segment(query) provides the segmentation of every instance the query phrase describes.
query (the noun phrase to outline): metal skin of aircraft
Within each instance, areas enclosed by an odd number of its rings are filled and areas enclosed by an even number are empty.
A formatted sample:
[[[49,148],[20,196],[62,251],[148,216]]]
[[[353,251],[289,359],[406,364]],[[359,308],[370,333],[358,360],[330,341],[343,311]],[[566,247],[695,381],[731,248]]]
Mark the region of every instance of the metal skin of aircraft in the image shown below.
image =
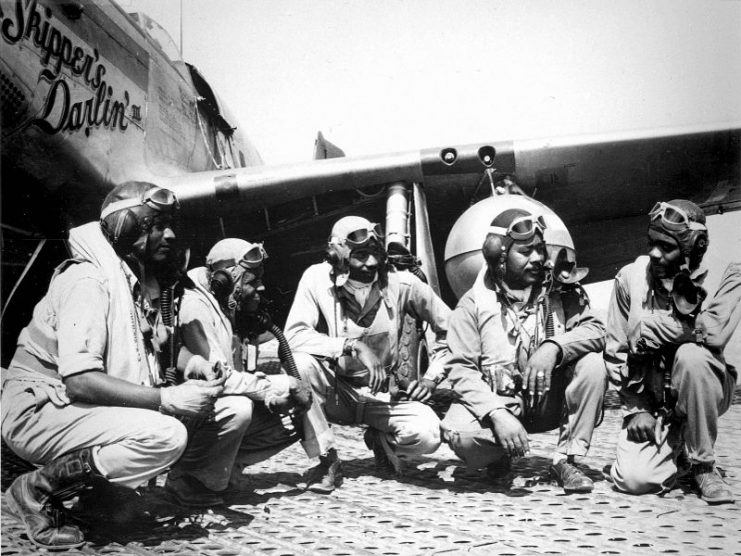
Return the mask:
[[[277,322],[282,322],[301,273],[307,266],[322,259],[331,223],[344,214],[358,214],[385,225],[388,239],[403,244],[418,259],[430,282],[452,306],[456,298],[448,281],[442,279],[444,247],[455,221],[473,204],[493,196],[521,192],[547,205],[569,226],[580,264],[591,267],[594,280],[612,278],[617,269],[642,251],[645,244],[645,215],[655,201],[679,197],[691,199],[711,213],[741,208],[741,125],[736,123],[591,136],[446,147],[383,155],[348,157],[320,136],[315,151],[323,160],[264,167],[256,151],[234,126],[217,97],[196,69],[180,61],[157,24],[142,15],[130,16],[114,3],[98,1],[0,0],[0,81],[2,96],[3,365],[8,364],[19,329],[27,323],[34,305],[46,289],[51,271],[64,257],[63,239],[68,228],[96,218],[104,195],[115,184],[132,179],[147,180],[175,190],[184,211],[180,237],[193,248],[191,260],[198,264],[209,247],[221,237],[236,236],[264,242],[269,255],[265,276]],[[30,266],[31,270],[8,304],[10,292]],[[448,261],[459,253],[445,253]]]

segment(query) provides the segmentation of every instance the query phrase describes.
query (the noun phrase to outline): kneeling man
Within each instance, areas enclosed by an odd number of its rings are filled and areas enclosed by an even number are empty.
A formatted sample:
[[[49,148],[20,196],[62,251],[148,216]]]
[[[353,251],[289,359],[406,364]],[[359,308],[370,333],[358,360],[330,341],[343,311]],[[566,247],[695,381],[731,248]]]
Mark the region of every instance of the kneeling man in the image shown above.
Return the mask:
[[[395,373],[400,361],[400,341],[405,314],[428,322],[438,338],[432,347],[431,366],[440,365],[441,356],[445,352],[444,339],[450,310],[428,285],[408,271],[396,271],[388,265],[380,227],[361,217],[347,216],[335,222],[328,243],[327,261],[307,268],[301,279],[286,324],[286,335],[295,354],[296,363],[303,375],[311,377],[313,389],[324,413],[330,422],[347,425],[364,424],[368,426],[365,435],[366,444],[374,451],[377,463],[401,473],[398,455],[433,453],[440,445],[440,423],[432,408],[419,402],[429,398],[431,392],[419,381],[412,381],[406,388],[407,401],[390,401],[381,394],[388,389],[388,378]],[[341,466],[334,447],[307,480],[309,488],[329,490],[341,475]]]
[[[709,239],[703,211],[691,201],[678,199],[656,204],[649,214],[649,253],[621,269],[616,278],[608,314],[605,358],[611,380],[619,390],[627,414],[618,440],[616,458],[610,474],[617,489],[634,494],[666,492],[675,485],[678,474],[678,459],[688,460],[692,476],[702,499],[709,503],[733,503],[734,496],[715,468],[715,445],[718,429],[718,419],[731,405],[737,377],[735,369],[726,363],[722,352],[739,319],[740,266],[730,265],[718,293],[705,310],[701,311],[704,292],[701,285],[707,273],[701,264]]]
[[[600,418],[607,381],[605,369],[600,353],[604,346],[604,326],[590,311],[586,293],[577,285],[555,288],[547,287],[545,224],[543,219],[521,209],[507,209],[494,218],[483,246],[486,264],[472,288],[461,299],[451,317],[447,339],[450,352],[447,368],[448,377],[460,400],[451,406],[443,421],[444,437],[458,456],[472,468],[487,468],[488,476],[495,478],[509,471],[510,458],[525,455],[529,450],[528,433],[547,431],[560,426],[559,440],[552,459],[551,473],[567,492],[590,492],[594,484],[575,464],[575,458],[586,455],[594,429]]]

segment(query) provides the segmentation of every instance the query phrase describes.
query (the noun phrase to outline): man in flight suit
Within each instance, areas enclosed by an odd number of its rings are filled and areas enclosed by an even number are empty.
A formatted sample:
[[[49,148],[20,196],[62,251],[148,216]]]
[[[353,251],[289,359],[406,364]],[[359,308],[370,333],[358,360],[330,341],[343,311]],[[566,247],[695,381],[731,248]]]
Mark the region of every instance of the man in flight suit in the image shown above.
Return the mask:
[[[730,266],[718,293],[705,311],[700,311],[705,292],[701,286],[708,272],[701,264],[709,239],[703,211],[691,201],[679,199],[656,204],[649,214],[649,254],[622,268],[616,277],[608,314],[605,359],[611,380],[620,392],[626,414],[617,445],[616,460],[610,471],[616,489],[635,494],[666,492],[675,485],[678,475],[678,458],[689,459],[690,471],[702,498],[709,503],[733,503],[734,497],[715,467],[715,446],[718,418],[730,407],[737,378],[736,370],[724,361],[723,349],[738,322],[741,282],[739,264]]]
[[[388,375],[394,373],[399,362],[399,339],[405,314],[427,321],[438,337],[432,348],[431,365],[439,365],[445,350],[444,339],[450,310],[428,285],[407,271],[395,271],[387,265],[380,226],[361,217],[347,216],[337,221],[331,230],[326,261],[309,267],[302,276],[286,323],[286,334],[300,371],[312,380],[312,387],[329,422],[348,425],[368,424],[365,439],[368,446],[373,449],[379,464],[392,466],[398,474],[401,470],[398,455],[433,453],[440,444],[439,420],[431,408],[419,402],[429,398],[430,392],[421,382],[413,381],[406,388],[408,400],[394,402],[375,395],[388,389]],[[306,477],[310,488],[324,492],[332,490],[342,480],[341,464],[333,446],[320,459],[320,464]]]
[[[451,317],[448,334],[449,358],[446,366],[450,383],[461,399],[451,406],[443,421],[444,437],[454,451],[470,468],[487,468],[488,476],[495,478],[509,471],[511,457],[522,456],[529,451],[528,433],[546,431],[560,426],[559,440],[552,460],[551,473],[567,492],[590,492],[594,483],[575,464],[575,458],[586,455],[594,429],[600,419],[607,378],[600,353],[604,346],[604,326],[590,311],[586,293],[577,285],[547,287],[545,228],[545,220],[522,209],[509,209],[494,217],[482,248],[486,264],[473,286],[461,299]]]
[[[234,330],[235,324],[255,316],[259,309],[264,269],[263,262],[267,255],[262,245],[235,238],[227,238],[216,243],[206,256],[206,265],[187,272],[191,282],[184,292],[179,313],[179,331],[183,346],[180,355],[180,365],[186,378],[212,379],[216,377],[216,364],[227,375],[223,393],[215,402],[214,420],[188,427],[190,437],[187,450],[168,476],[167,489],[180,504],[188,506],[210,506],[222,503],[224,494],[241,490],[239,478],[243,467],[266,459],[298,440],[298,434],[284,425],[280,416],[290,411],[299,413],[309,408],[311,398],[308,385],[287,374],[267,375],[243,370],[242,344],[235,334],[246,335],[246,330]],[[311,452],[313,428],[304,433],[304,445],[311,457],[319,456],[319,451]]]
[[[2,438],[15,453],[41,468],[16,478],[6,494],[9,513],[24,524],[29,539],[38,546],[53,549],[73,548],[85,542],[79,527],[59,521],[61,502],[94,484],[96,489],[115,490],[110,484],[132,490],[169,468],[182,455],[187,439],[186,429],[175,416],[206,417],[213,411],[213,400],[220,393],[223,381],[188,381],[178,386],[164,387],[157,355],[168,338],[158,307],[161,288],[167,285],[176,247],[173,221],[178,205],[173,192],[145,182],[127,182],[112,189],[103,204],[100,220],[70,230],[69,243],[73,258],[58,266],[45,296],[35,307],[32,320],[19,336],[16,353],[8,369],[2,373]],[[104,502],[110,493],[103,492],[97,496]]]

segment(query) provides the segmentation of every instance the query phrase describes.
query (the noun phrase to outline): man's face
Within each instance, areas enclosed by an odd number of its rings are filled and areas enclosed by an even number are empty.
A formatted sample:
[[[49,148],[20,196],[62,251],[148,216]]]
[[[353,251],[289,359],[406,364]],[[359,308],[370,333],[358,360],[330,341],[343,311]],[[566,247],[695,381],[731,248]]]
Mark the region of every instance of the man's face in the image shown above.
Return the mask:
[[[166,263],[174,254],[174,250],[176,237],[174,231],[173,216],[169,213],[154,212],[151,214],[152,222],[151,228],[148,233],[143,233],[134,244],[137,253],[141,254],[141,261],[146,264],[160,265]]]
[[[376,276],[381,259],[381,255],[380,248],[375,244],[371,242],[366,245],[353,249],[348,262],[349,266],[349,278],[364,283],[369,283],[373,281]]]
[[[504,280],[508,287],[518,290],[542,283],[545,277],[546,244],[537,233],[532,239],[523,242],[515,241],[508,252]]]
[[[650,265],[652,276],[657,279],[672,278],[680,269],[682,262],[682,253],[679,245],[672,237],[650,228],[648,232]]]
[[[265,291],[261,280],[265,269],[261,265],[258,267],[244,270],[240,278],[236,282],[234,296],[238,303],[241,311],[247,314],[253,314],[257,312],[259,308],[261,299],[261,292]]]

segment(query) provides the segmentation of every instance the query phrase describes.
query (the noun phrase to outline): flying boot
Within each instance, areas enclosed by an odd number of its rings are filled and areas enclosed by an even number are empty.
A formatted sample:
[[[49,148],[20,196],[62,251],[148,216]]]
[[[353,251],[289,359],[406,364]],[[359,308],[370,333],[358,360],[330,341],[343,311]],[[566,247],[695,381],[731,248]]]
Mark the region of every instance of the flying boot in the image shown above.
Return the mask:
[[[367,447],[373,450],[374,454],[376,468],[380,471],[385,471],[390,472],[398,476],[402,476],[403,472],[402,463],[399,457],[395,452],[394,447],[389,443],[385,433],[372,427],[368,427],[364,434],[364,440]]]
[[[305,481],[305,489],[324,494],[330,493],[342,484],[343,480],[343,475],[341,462],[335,449],[331,447],[327,453],[320,456],[320,464],[307,471]]]
[[[733,503],[735,498],[731,490],[721,477],[719,472],[712,461],[707,463],[694,463],[691,470],[695,482],[700,493],[700,497],[709,504],[714,504]]]
[[[41,468],[17,477],[6,492],[6,500],[10,514],[24,524],[28,538],[37,546],[54,550],[74,548],[84,544],[84,537],[79,527],[64,524],[64,509],[62,505],[63,500],[73,497],[91,483],[94,476],[99,474],[92,459],[92,448],[84,448],[57,458]]]

